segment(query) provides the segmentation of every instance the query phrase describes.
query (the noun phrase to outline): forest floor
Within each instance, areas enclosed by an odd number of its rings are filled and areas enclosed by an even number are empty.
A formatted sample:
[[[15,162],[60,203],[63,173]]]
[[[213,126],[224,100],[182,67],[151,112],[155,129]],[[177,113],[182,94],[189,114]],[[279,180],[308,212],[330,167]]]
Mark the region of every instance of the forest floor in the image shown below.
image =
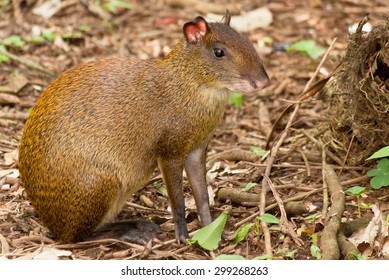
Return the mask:
[[[256,156],[257,147],[264,150],[273,125],[286,107],[298,99],[311,77],[314,83],[324,78],[336,68],[348,46],[349,27],[359,22],[368,12],[373,26],[383,20],[389,11],[386,0],[349,0],[331,1],[327,0],[230,1],[218,0],[208,5],[193,5],[193,1],[152,0],[144,1],[127,0],[133,7],[109,11],[107,6],[97,5],[95,1],[62,1],[60,6],[42,11],[43,0],[0,1],[0,47],[5,46],[7,51],[0,59],[0,255],[6,258],[116,259],[212,259],[222,254],[235,254],[251,259],[267,254],[264,231],[270,230],[270,245],[274,259],[315,259],[320,257],[313,252],[315,236],[319,237],[318,247],[322,248],[320,237],[328,220],[326,208],[330,199],[323,194],[323,166],[322,151],[317,144],[319,126],[325,119],[326,103],[315,96],[302,103],[293,119],[290,112],[282,116],[274,130],[268,149],[274,149],[290,119],[292,124],[275,157],[270,174],[264,177],[269,159]],[[208,251],[190,245],[174,243],[174,228],[163,186],[158,171],[146,187],[134,195],[121,212],[118,219],[149,219],[160,225],[163,230],[157,240],[144,246],[109,239],[72,244],[57,244],[41,223],[20,182],[17,167],[17,150],[24,124],[37,98],[56,76],[73,66],[92,60],[117,56],[129,56],[143,59],[160,58],[167,54],[182,35],[182,25],[197,16],[212,13],[223,15],[227,6],[232,12],[232,17],[263,7],[268,9],[273,17],[271,23],[246,32],[260,54],[271,80],[271,85],[258,93],[244,94],[242,107],[229,103],[224,120],[217,130],[208,150],[208,179],[212,197],[212,216],[217,217],[223,210],[229,214],[225,229],[227,238],[221,241],[218,250]],[[360,198],[362,203],[376,205],[383,211],[389,209],[388,188],[372,190],[366,173],[373,165],[344,166],[344,158],[330,151],[325,160],[336,172],[344,190],[354,186],[364,186],[369,191]],[[260,197],[263,185],[272,185],[285,205],[291,230],[270,224],[268,230],[258,222]],[[325,51],[337,38],[323,64],[318,67],[323,55],[315,59],[295,51],[285,51],[287,45],[303,40],[312,40]],[[190,233],[200,228],[191,194],[186,179],[184,183],[188,209],[187,222]],[[357,199],[347,193],[342,223],[358,218]],[[231,240],[241,223],[254,225],[243,241],[236,243]],[[384,259],[384,254],[374,244],[369,249],[358,247],[369,259]],[[279,206],[266,207],[266,212],[280,218]],[[266,206],[276,203],[273,191],[267,191]],[[362,217],[372,213],[371,208],[362,208]],[[17,34],[8,44],[4,39]],[[285,202],[298,200],[294,206]],[[242,193],[248,197],[240,200]]]

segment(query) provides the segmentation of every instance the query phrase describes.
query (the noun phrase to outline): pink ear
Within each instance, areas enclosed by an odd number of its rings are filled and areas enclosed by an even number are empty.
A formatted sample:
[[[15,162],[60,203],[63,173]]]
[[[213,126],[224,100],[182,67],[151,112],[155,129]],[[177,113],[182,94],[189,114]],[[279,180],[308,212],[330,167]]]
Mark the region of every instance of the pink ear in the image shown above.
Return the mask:
[[[183,31],[187,41],[191,44],[196,44],[204,39],[208,32],[209,32],[209,28],[208,24],[205,19],[199,16],[200,17],[197,17],[192,21],[185,23],[183,27]]]

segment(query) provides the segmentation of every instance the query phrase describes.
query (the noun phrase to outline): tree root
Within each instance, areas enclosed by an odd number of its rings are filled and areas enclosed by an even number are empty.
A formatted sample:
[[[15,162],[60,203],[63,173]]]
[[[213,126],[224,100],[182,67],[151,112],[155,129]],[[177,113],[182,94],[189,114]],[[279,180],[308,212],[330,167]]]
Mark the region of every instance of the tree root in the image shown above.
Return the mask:
[[[329,165],[325,164],[323,167],[323,176],[326,183],[331,194],[331,208],[323,230],[321,236],[321,247],[323,259],[328,260],[334,260],[340,258],[340,251],[338,241],[338,233],[340,228],[341,218],[343,214],[345,207],[345,195],[342,189],[340,181],[333,169]]]

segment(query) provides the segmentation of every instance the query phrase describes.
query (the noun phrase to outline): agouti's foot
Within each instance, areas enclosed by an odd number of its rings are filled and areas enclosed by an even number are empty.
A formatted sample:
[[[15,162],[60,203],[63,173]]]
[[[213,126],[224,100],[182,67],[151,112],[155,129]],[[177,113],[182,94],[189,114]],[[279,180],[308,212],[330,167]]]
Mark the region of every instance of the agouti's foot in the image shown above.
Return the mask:
[[[144,220],[138,220],[136,221],[130,221],[118,222],[106,225],[102,228],[97,230],[93,235],[92,239],[99,239],[108,238],[117,239],[133,243],[142,244],[146,244],[150,240],[155,238],[156,234],[162,232],[159,226],[152,222]]]

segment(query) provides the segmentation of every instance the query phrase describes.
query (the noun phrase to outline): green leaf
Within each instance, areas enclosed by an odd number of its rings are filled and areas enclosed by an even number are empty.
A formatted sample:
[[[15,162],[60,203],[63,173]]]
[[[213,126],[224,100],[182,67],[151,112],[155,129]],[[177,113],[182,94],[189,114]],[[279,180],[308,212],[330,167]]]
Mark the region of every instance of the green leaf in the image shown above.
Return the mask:
[[[22,47],[26,44],[25,43],[21,38],[21,37],[17,35],[13,35],[4,39],[2,42],[5,45],[12,45],[18,47]]]
[[[366,256],[364,256],[360,253],[353,253],[351,254],[355,256],[357,260],[366,260],[369,258]]]
[[[43,32],[41,36],[45,39],[50,42],[54,42],[55,38],[56,40],[57,35],[50,32]]]
[[[312,40],[302,40],[292,44],[288,47],[288,51],[290,51],[294,50],[308,55],[311,59],[315,60],[316,59],[326,51],[322,48],[316,45],[316,42]]]
[[[367,192],[366,188],[364,187],[359,186],[355,186],[353,187],[352,187],[346,190],[346,192],[350,193],[350,194],[355,196],[359,196],[364,193]]]
[[[238,255],[231,255],[223,254],[218,256],[217,255],[216,260],[244,260],[246,259],[242,256]]]
[[[71,31],[64,33],[62,36],[62,38],[67,39],[76,39],[83,38],[83,32],[79,31]]]
[[[264,158],[268,155],[269,151],[267,151],[255,146],[251,146],[250,149],[253,152],[257,155],[263,158]]]
[[[388,158],[384,158],[380,160],[379,161],[376,169],[373,169],[367,172],[367,176],[373,177],[370,181],[372,188],[377,189],[389,185],[389,160]]]
[[[10,59],[7,55],[0,53],[0,63],[9,61]],[[5,46],[0,44],[0,50],[6,51],[6,50]]]
[[[274,41],[272,37],[265,36],[263,37],[262,37],[261,41],[266,44],[272,44]]]
[[[159,193],[165,197],[168,197],[168,193],[166,187],[163,183],[155,182],[153,185],[158,193]]]
[[[255,260],[265,260],[274,258],[272,256],[268,254],[263,254],[265,255],[258,256],[252,259]]]
[[[204,227],[194,234],[192,238],[188,242],[193,245],[197,245],[204,249],[209,250],[214,250],[218,248],[218,245],[221,239],[222,233],[228,216],[227,213],[222,213],[219,217],[210,224]]]
[[[79,30],[83,32],[87,32],[91,30],[91,27],[88,25],[81,25],[79,28]]]
[[[297,251],[297,249],[295,250],[289,251],[285,253],[285,257],[287,258],[294,259],[295,257],[295,255]]]
[[[253,226],[255,224],[251,223],[243,226],[242,226],[238,229],[235,237],[234,240],[235,243],[238,243],[245,239],[249,231]]]
[[[279,224],[281,223],[279,219],[272,215],[267,213],[265,213],[259,217],[260,220],[267,223]]]
[[[379,169],[372,169],[367,172],[367,176],[372,177],[379,175],[383,174],[382,173]]]
[[[39,36],[35,36],[33,37],[29,36],[24,38],[27,42],[36,43],[41,43],[45,41],[45,39],[43,37]]]
[[[9,57],[3,54],[0,54],[0,64],[1,62],[5,62],[9,61]]]
[[[322,258],[321,251],[319,247],[315,244],[311,244],[310,251],[312,256],[319,260]]]
[[[382,170],[382,172],[386,174],[387,173],[389,173],[389,160],[388,158],[384,158],[384,159],[379,160],[378,165],[377,163],[378,169]]]
[[[362,202],[360,206],[362,207],[360,208],[369,209],[370,209],[372,205],[372,203],[364,203]]]
[[[244,188],[244,191],[249,191],[250,190],[258,184],[256,183],[250,182],[246,184]]]
[[[115,14],[117,12],[117,8],[119,8],[132,9],[133,5],[125,1],[121,0],[112,0],[104,4],[103,8]]]
[[[242,107],[243,103],[243,97],[242,93],[238,92],[231,92],[229,96],[229,103],[233,104],[234,106],[234,107],[238,108]]]
[[[306,220],[312,222],[316,220],[321,214],[320,213],[316,213],[311,215],[310,215],[304,218],[304,220]]]
[[[389,146],[385,146],[387,147],[382,148],[373,154],[373,155],[366,159],[367,160],[375,159],[378,158],[389,157]]]
[[[317,241],[318,237],[315,235],[311,235],[312,244],[311,245],[310,249],[311,255],[317,258],[317,259],[321,259],[322,257],[320,248],[317,245]]]

